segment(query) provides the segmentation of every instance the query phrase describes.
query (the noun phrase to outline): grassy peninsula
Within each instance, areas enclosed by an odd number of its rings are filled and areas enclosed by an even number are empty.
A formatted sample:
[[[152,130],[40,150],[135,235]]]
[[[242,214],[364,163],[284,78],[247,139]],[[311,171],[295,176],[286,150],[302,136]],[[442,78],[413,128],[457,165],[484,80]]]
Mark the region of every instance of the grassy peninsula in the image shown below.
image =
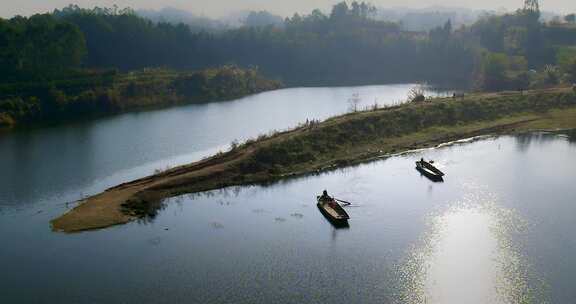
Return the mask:
[[[280,179],[354,164],[387,154],[417,148],[433,146],[443,142],[484,134],[498,134],[547,129],[576,128],[576,93],[570,88],[551,89],[520,92],[472,94],[462,98],[441,98],[352,113],[329,119],[323,122],[310,122],[292,130],[258,138],[239,145],[234,145],[231,150],[198,162],[178,167],[150,176],[114,187],[80,202],[78,206],[52,221],[53,230],[71,232],[102,228],[153,215],[162,205],[163,199],[186,193],[198,192],[229,186],[268,182]]]

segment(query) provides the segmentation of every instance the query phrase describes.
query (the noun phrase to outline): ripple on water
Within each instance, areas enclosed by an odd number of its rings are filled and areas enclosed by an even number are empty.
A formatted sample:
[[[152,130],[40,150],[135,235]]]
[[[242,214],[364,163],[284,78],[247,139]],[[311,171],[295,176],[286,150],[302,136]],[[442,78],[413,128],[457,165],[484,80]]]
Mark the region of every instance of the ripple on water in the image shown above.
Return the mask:
[[[419,245],[412,248],[407,258],[398,269],[399,287],[399,303],[439,303],[446,304],[457,303],[478,304],[501,303],[544,303],[544,286],[533,273],[527,260],[520,252],[517,245],[512,241],[512,235],[519,233],[526,229],[526,224],[515,212],[498,206],[492,200],[484,201],[478,197],[454,204],[442,213],[430,215],[429,229]]]

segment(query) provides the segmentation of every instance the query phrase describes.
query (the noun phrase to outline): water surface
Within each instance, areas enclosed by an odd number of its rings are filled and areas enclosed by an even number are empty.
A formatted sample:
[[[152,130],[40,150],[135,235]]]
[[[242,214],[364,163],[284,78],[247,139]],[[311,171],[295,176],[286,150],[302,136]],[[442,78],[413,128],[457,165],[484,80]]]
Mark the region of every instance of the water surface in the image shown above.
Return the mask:
[[[3,217],[0,227],[4,246],[0,256],[3,271],[0,300],[26,302],[121,303],[127,302],[274,303],[514,303],[522,299],[529,303],[568,303],[576,297],[573,283],[576,278],[576,242],[573,237],[576,224],[576,192],[573,187],[576,176],[576,166],[571,163],[576,147],[565,138],[552,135],[534,135],[517,137],[508,136],[402,155],[360,166],[309,177],[289,180],[268,186],[238,187],[171,199],[156,218],[94,232],[66,235],[47,232],[44,215],[29,211],[26,216]],[[335,229],[315,207],[314,195],[325,188],[336,196],[354,202],[347,210],[351,217],[349,229]],[[434,159],[447,175],[443,183],[433,183],[414,169],[414,161],[422,157]]]
[[[0,136],[0,303],[331,303],[571,303],[576,296],[576,241],[572,232],[576,230],[575,145],[568,137],[540,134],[494,138],[402,155],[371,163],[315,176],[288,180],[268,186],[231,188],[170,199],[156,218],[97,231],[68,235],[51,232],[47,221],[67,210],[65,202],[103,190],[107,186],[151,173],[154,169],[190,161],[226,147],[234,138],[242,140],[273,129],[285,129],[308,119],[322,119],[348,110],[350,98],[358,94],[363,106],[377,102],[392,103],[403,98],[410,85],[345,88],[290,89],[261,94],[225,103],[189,106],[149,112],[126,114],[89,122],[14,133]],[[316,209],[314,198],[323,189],[354,204],[346,208],[351,217],[349,229],[336,229]],[[447,175],[444,183],[433,183],[414,169],[414,161],[422,157],[434,159]]]

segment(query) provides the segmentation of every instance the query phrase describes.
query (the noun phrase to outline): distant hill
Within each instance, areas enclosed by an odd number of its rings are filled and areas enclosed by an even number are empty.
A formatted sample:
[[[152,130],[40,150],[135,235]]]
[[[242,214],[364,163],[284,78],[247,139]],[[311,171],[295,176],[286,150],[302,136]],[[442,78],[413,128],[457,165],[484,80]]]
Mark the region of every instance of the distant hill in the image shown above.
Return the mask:
[[[473,24],[482,15],[489,12],[468,9],[464,8],[435,6],[421,9],[405,8],[378,8],[376,15],[376,19],[397,22],[401,23],[404,30],[413,31],[427,31],[437,27],[443,26],[449,19],[453,26],[468,25]]]
[[[136,14],[140,16],[148,19],[154,22],[162,22],[174,24],[185,23],[183,24],[189,25],[192,31],[197,31],[201,30],[210,31],[219,31],[229,29],[231,26],[224,21],[203,16],[196,15],[191,12],[171,7],[166,7],[159,10],[146,10],[142,9],[136,11]]]
[[[453,26],[457,28],[463,25],[470,25],[474,23],[483,16],[490,15],[500,15],[514,12],[503,10],[476,10],[458,7],[431,6],[424,8],[406,8],[400,7],[388,8],[378,7],[375,18],[379,20],[390,21],[401,23],[403,30],[412,31],[428,31],[437,27],[442,26],[449,20]],[[541,14],[541,21],[548,22],[561,17],[556,13],[543,11]]]
[[[284,23],[283,17],[272,14],[266,11],[239,11],[231,13],[224,17],[217,19],[204,16],[200,16],[188,11],[170,7],[166,7],[159,10],[137,10],[136,14],[157,23],[162,22],[173,24],[178,24],[183,23],[189,26],[193,32],[202,31],[214,32],[227,30],[243,26],[254,27],[259,27],[271,25],[277,27],[283,27]]]
[[[266,11],[251,11],[246,17],[243,22],[245,26],[252,27],[272,26],[279,27],[284,27],[284,18],[270,13]]]

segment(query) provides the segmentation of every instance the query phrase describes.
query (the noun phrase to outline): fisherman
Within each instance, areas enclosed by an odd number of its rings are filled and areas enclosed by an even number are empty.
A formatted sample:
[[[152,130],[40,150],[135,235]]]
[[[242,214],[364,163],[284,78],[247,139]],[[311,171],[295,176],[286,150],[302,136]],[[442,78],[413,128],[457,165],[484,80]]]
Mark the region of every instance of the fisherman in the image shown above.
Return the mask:
[[[322,196],[321,195],[320,200],[324,201],[329,200],[331,200],[331,197],[328,195],[327,190],[324,190]]]
[[[422,165],[424,162],[423,156],[420,161]]]

